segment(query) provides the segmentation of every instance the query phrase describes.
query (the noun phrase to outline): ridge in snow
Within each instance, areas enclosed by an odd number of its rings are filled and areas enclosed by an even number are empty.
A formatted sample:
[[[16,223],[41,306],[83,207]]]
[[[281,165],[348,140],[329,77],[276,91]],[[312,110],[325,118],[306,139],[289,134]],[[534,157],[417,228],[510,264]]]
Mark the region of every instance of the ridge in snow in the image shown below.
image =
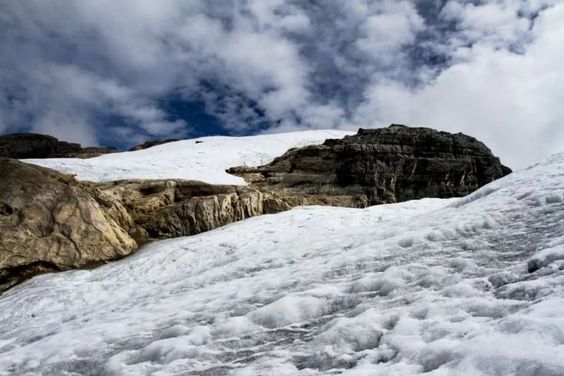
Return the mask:
[[[558,154],[526,170],[516,172],[461,199],[426,199],[363,209],[305,207],[278,214],[252,218],[204,234],[152,243],[132,257],[94,269],[38,276],[5,293],[0,300],[0,374],[59,375],[97,374],[120,375],[418,375],[564,375],[564,154]]]
[[[212,184],[245,185],[244,179],[225,173],[228,168],[242,165],[257,166],[268,163],[291,148],[321,143],[330,138],[341,138],[354,132],[334,130],[314,130],[306,131],[239,137],[215,136],[184,140],[159,145],[143,150],[108,154],[89,159],[67,158],[39,159],[28,159],[23,161],[57,170],[63,173],[75,174],[77,179],[97,182],[127,179],[175,179],[196,180]]]

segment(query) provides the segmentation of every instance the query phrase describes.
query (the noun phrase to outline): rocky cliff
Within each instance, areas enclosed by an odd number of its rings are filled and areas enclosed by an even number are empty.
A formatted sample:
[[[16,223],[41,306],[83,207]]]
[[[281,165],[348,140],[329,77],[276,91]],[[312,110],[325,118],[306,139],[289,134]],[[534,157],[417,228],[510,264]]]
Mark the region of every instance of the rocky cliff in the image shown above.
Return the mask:
[[[79,144],[60,141],[54,137],[46,135],[29,133],[19,133],[0,136],[0,157],[4,157],[20,159],[33,158],[88,158],[110,153],[117,152],[117,148],[107,147],[88,147],[84,148]]]
[[[452,134],[427,128],[412,128],[401,125],[393,125],[388,128],[374,129],[360,129],[357,134],[337,140],[326,140],[323,145],[317,145],[291,150],[268,165],[257,167],[234,167],[228,171],[243,177],[254,186],[287,196],[314,197],[346,198],[360,207],[384,203],[390,203],[426,197],[446,198],[463,196],[494,180],[506,175],[512,171],[500,162],[485,145],[474,138],[463,134]]]
[[[196,234],[253,216],[283,211],[299,205],[325,205],[357,207],[428,197],[451,197],[462,196],[510,172],[484,144],[466,135],[441,132],[425,128],[410,128],[395,125],[384,129],[364,130],[340,140],[328,140],[322,145],[309,146],[291,150],[267,165],[254,168],[242,167],[232,168],[230,172],[243,176],[250,184],[246,186],[213,185],[194,181],[170,180],[130,180],[105,183],[78,182],[72,177],[41,167],[6,158],[0,158],[0,292],[38,273],[85,267],[120,258],[132,253],[142,244],[150,240]]]

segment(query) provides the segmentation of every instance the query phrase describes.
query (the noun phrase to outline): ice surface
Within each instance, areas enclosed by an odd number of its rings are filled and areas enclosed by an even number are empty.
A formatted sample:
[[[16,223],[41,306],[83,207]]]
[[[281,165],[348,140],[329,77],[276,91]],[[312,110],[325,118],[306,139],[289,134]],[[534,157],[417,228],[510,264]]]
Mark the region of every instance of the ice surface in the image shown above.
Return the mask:
[[[213,184],[226,184],[245,185],[244,179],[225,173],[226,168],[240,166],[258,166],[268,163],[291,148],[323,143],[327,138],[341,138],[354,132],[331,130],[314,130],[266,135],[239,137],[229,137],[217,136],[177,141],[156,146],[143,150],[110,154],[88,159],[67,158],[47,159],[28,159],[23,161],[58,170],[64,173],[75,174],[78,179],[99,182],[126,179],[176,179],[197,180]]]
[[[528,169],[511,174],[462,199],[443,200],[429,199],[361,209],[305,207],[274,215],[256,217],[200,235],[151,243],[134,256],[98,268],[38,276],[0,296],[0,374],[91,375],[386,375],[564,375],[564,154],[559,154]]]

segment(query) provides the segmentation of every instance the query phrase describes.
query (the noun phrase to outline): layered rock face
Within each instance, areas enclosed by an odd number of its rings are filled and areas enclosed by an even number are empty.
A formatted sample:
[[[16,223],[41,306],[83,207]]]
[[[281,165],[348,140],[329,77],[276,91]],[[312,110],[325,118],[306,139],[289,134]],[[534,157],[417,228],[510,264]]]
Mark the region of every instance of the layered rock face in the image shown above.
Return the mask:
[[[358,207],[430,197],[446,198],[463,196],[496,179],[504,176],[511,172],[509,168],[502,165],[486,146],[474,138],[463,134],[452,134],[427,128],[411,128],[400,125],[393,125],[388,128],[376,129],[360,129],[357,135],[347,136],[340,140],[328,140],[322,145],[309,146],[289,151],[269,164],[256,168],[240,167],[229,169],[231,173],[244,177],[251,185],[290,197],[325,197],[331,201],[348,200]]]
[[[19,133],[0,136],[0,157],[5,157],[18,159],[35,158],[88,158],[110,153],[117,152],[117,148],[105,147],[90,147],[82,148],[80,144],[64,142],[59,140],[52,136],[29,133]]]
[[[211,230],[224,225],[250,217],[258,215],[277,212],[290,209],[291,205],[275,195],[249,187],[243,187],[224,185],[212,185],[196,181],[164,180],[145,181],[141,180],[131,180],[109,183],[104,183],[97,185],[100,190],[122,204],[136,225],[144,232],[144,238],[166,238],[191,235]]]

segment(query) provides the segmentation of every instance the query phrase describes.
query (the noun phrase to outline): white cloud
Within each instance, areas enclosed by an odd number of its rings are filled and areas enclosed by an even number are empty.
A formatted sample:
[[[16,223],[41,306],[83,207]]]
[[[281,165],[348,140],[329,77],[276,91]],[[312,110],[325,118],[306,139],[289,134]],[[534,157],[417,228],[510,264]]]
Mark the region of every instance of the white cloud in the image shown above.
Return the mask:
[[[361,26],[362,36],[356,42],[357,47],[363,52],[369,55],[372,59],[384,64],[392,64],[399,60],[397,55],[402,47],[410,43],[414,42],[417,32],[421,31],[424,25],[424,21],[412,4],[405,1],[397,2],[385,2],[378,12],[367,17]]]
[[[463,43],[472,43],[489,44],[496,47],[503,47],[513,44],[518,45],[523,43],[527,37],[531,21],[527,18],[521,17],[517,17],[518,12],[522,10],[522,2],[513,0],[495,1],[488,3],[477,5],[470,3],[466,3],[459,0],[448,2],[441,12],[441,16],[445,19],[451,21],[457,21],[461,31],[455,36]]]
[[[301,14],[289,14],[289,15],[282,17],[277,23],[280,28],[287,32],[300,33],[305,33],[309,32],[311,27],[311,23],[310,19],[307,15]]]

